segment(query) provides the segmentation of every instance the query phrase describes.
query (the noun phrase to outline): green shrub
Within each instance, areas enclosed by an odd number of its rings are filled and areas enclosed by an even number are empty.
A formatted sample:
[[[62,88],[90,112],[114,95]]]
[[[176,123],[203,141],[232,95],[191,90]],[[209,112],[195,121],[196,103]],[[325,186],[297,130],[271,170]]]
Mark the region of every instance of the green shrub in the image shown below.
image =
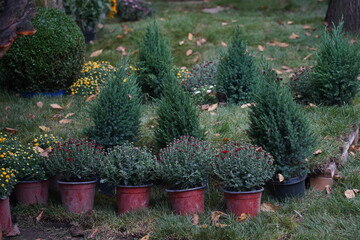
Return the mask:
[[[148,2],[141,0],[118,0],[117,7],[117,13],[120,18],[121,19],[125,21],[136,21],[148,16],[152,15],[153,11]]]
[[[147,28],[146,33],[140,46],[139,53],[139,59],[138,66],[140,69],[138,72],[138,81],[144,93],[148,93],[151,97],[159,97],[161,94],[161,89],[162,83],[166,78],[167,73],[171,71],[173,63],[171,53],[168,45],[166,41],[163,37],[160,32],[159,27],[156,21],[152,21]]]
[[[121,145],[124,141],[134,142],[138,135],[140,123],[140,91],[136,82],[136,78],[133,74],[127,75],[126,65],[123,61],[121,66],[117,67],[117,71],[107,79],[98,97],[90,107],[89,112],[94,125],[85,129],[85,133],[90,139],[94,140],[99,144],[105,147],[112,147],[117,145]]]
[[[360,49],[358,43],[350,44],[350,38],[343,33],[343,22],[340,22],[337,27],[333,26],[333,29],[329,32],[325,31],[318,55],[312,82],[311,87],[312,89],[316,89],[316,99],[317,103],[321,103],[327,105],[340,105],[350,103],[351,99],[357,94],[359,84],[357,78],[360,72]]]
[[[314,103],[316,101],[315,96],[317,89],[312,88],[312,82],[314,70],[312,67],[301,67],[300,69],[294,72],[294,73],[290,78],[289,85],[292,92],[294,98],[297,102],[306,104],[310,103]]]
[[[201,63],[192,68],[190,74],[187,74],[183,85],[188,91],[193,92],[197,91],[199,88],[207,86],[216,86],[217,82],[216,77],[218,65],[218,61],[205,61]]]
[[[227,96],[228,102],[231,103],[241,104],[248,103],[253,101],[253,93],[256,86],[257,78],[257,70],[254,57],[247,51],[246,46],[244,42],[241,37],[241,32],[240,27],[237,27],[233,36],[231,44],[225,52],[220,59],[217,72],[217,91],[225,93]]]
[[[163,87],[163,95],[159,101],[157,113],[159,117],[157,126],[155,130],[155,139],[158,147],[160,148],[165,147],[167,143],[171,142],[172,140],[181,136],[192,136],[198,139],[202,139],[204,136],[204,131],[200,127],[198,114],[198,110],[188,93],[184,91],[182,87],[178,84],[175,76],[170,72],[164,80],[166,81]]]
[[[285,87],[281,86],[280,82],[265,78],[261,78],[255,98],[256,106],[251,106],[249,115],[250,125],[247,133],[253,144],[260,146],[270,153],[274,158],[274,164],[276,169],[276,173],[280,173],[286,178],[302,176],[308,172],[306,168],[307,164],[305,159],[311,154],[311,147],[314,143],[314,135],[311,130],[308,120],[300,107],[295,103],[289,90]]]
[[[27,91],[36,92],[55,91],[65,89],[73,83],[79,73],[82,66],[85,46],[83,35],[78,27],[72,19],[60,11],[55,9],[38,9],[37,15],[32,21],[37,33],[31,36],[23,36],[17,39],[11,48],[0,61],[0,79],[3,79],[3,84],[10,89],[18,91]]]

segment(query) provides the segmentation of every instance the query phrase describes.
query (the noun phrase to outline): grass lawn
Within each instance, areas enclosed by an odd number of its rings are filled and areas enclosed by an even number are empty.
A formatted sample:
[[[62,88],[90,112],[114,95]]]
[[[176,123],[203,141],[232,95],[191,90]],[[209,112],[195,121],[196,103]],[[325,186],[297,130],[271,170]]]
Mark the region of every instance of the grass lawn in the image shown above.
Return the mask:
[[[116,198],[100,194],[96,195],[94,212],[78,215],[68,213],[61,207],[58,193],[52,193],[41,220],[37,225],[33,220],[44,206],[21,207],[13,206],[12,211],[18,220],[20,230],[32,237],[26,239],[69,239],[69,227],[78,225],[84,229],[86,238],[95,233],[95,239],[140,239],[146,235],[153,239],[280,239],[358,239],[360,234],[360,198],[347,199],[344,195],[345,189],[360,189],[360,175],[359,171],[360,153],[356,152],[340,170],[343,178],[336,181],[330,194],[308,190],[304,199],[294,199],[284,203],[278,203],[265,192],[262,200],[278,206],[276,212],[262,212],[255,218],[237,222],[233,216],[229,215],[219,220],[227,226],[221,227],[211,226],[211,212],[217,210],[226,212],[224,200],[217,183],[211,182],[205,198],[205,212],[199,215],[199,223],[194,226],[192,216],[177,216],[173,214],[162,185],[153,187],[149,209],[120,216],[116,214]],[[257,60],[264,58],[270,60],[277,71],[287,81],[292,69],[300,67],[314,65],[316,58],[316,52],[324,27],[323,23],[328,1],[304,0],[259,0],[255,1],[235,0],[213,0],[208,3],[179,1],[175,2],[155,0],[151,2],[156,11],[155,18],[158,22],[171,47],[175,65],[191,68],[195,63],[216,58],[230,41],[230,37],[236,25],[241,25],[244,38]],[[5,91],[0,90],[0,106],[1,112],[0,127],[17,129],[17,138],[24,143],[31,142],[35,138],[44,133],[38,126],[48,127],[51,133],[64,139],[83,137],[82,129],[90,123],[86,109],[90,103],[78,96],[21,98]],[[304,107],[304,112],[308,117],[319,140],[315,149],[321,149],[322,153],[309,159],[310,169],[325,165],[330,157],[336,158],[343,143],[342,136],[350,131],[351,127],[359,122],[360,110],[360,95],[349,106],[337,107]],[[87,47],[86,60],[106,60],[116,65],[120,57],[117,47],[122,46],[131,54],[130,61],[135,63],[140,42],[151,18],[139,21],[122,23],[117,19],[108,20],[98,32],[96,42]],[[234,141],[247,140],[245,131],[248,127],[248,109],[237,106],[221,107],[213,112],[201,111],[200,120],[207,133],[208,140],[221,145],[226,137]],[[141,136],[137,144],[151,147],[154,145],[153,132],[156,122],[155,103],[143,104],[142,115]],[[214,14],[201,11],[219,6],[224,10]],[[71,123],[58,123],[70,113],[75,113],[69,117]],[[90,57],[91,52],[103,49],[103,53],[96,57]],[[195,41],[200,38],[206,38],[206,44],[198,46]],[[285,47],[273,46],[274,41],[289,44]],[[59,104],[63,109],[53,109],[50,104]],[[194,50],[190,57],[185,54],[188,49]],[[188,40],[188,33],[193,34],[194,40]],[[299,36],[294,39],[288,39],[294,33]],[[13,239],[25,239],[20,236]],[[44,106],[38,107],[40,101]],[[262,52],[259,45],[265,48]],[[183,46],[178,43],[184,41]]]

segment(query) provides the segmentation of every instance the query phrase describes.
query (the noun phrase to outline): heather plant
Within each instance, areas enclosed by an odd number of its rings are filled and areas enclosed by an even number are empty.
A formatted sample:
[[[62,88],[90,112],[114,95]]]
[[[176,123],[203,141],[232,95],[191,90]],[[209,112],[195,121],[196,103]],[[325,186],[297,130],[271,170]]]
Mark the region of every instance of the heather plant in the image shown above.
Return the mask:
[[[138,136],[140,123],[140,90],[136,82],[136,78],[134,74],[128,75],[126,62],[122,62],[115,73],[110,75],[106,81],[100,93],[89,109],[90,117],[94,125],[85,129],[85,133],[90,139],[107,148],[119,145],[126,141],[134,142]]]
[[[155,139],[158,148],[164,147],[175,138],[186,135],[201,139],[204,137],[204,132],[200,126],[197,107],[194,104],[189,94],[183,90],[180,84],[179,85],[174,74],[170,73],[165,79],[165,83],[163,89],[163,95],[158,103],[157,114],[159,117],[157,126],[155,130]]]
[[[217,154],[214,163],[214,172],[222,182],[225,190],[237,192],[242,191],[249,191],[256,190],[273,177],[275,170],[273,164],[273,157],[260,147],[244,143],[228,143],[221,147],[219,154]]]
[[[228,103],[243,104],[252,102],[255,89],[258,77],[254,58],[246,48],[246,45],[242,39],[240,27],[237,27],[234,34],[230,45],[225,53],[223,53],[219,61],[217,72],[217,91],[227,94]]]
[[[157,166],[156,168],[159,176],[171,189],[184,189],[198,187],[205,185],[207,182],[208,177],[211,171],[211,165],[214,155],[214,151],[209,142],[195,139],[197,138],[186,136],[181,136],[181,138],[175,139],[159,152]]]
[[[49,156],[46,162],[47,169],[53,176],[57,175],[61,176],[63,181],[75,182],[82,181],[87,181],[95,178],[95,174],[98,169],[99,163],[103,155],[101,148],[101,146],[97,146],[94,141],[89,141],[85,139],[70,139],[68,140],[57,143],[57,144]]]
[[[122,145],[113,147],[106,155],[102,160],[98,171],[100,176],[104,182],[108,182],[115,185],[132,186],[139,186],[149,184],[155,177],[154,171],[155,165],[154,157],[152,155],[146,148],[136,147],[131,143],[126,142]]]
[[[141,69],[137,72],[138,74],[138,82],[142,89],[143,93],[147,93],[152,97],[160,97],[162,90],[163,81],[167,81],[167,74],[171,72],[172,66],[173,64],[170,49],[166,41],[160,32],[159,26],[155,20],[148,25],[144,38],[141,43],[139,51],[138,68]]]
[[[261,147],[272,155],[274,159],[274,165],[277,173],[281,173],[285,178],[289,178],[303,176],[307,173],[307,163],[305,159],[310,155],[314,144],[315,138],[310,126],[309,122],[302,110],[294,101],[288,88],[281,85],[281,82],[265,78],[261,78],[255,98],[255,105],[250,107],[249,119],[250,123],[247,132],[252,143]]]
[[[14,170],[9,168],[5,168],[3,166],[0,170],[0,200],[11,195],[12,190],[17,182],[16,173],[18,173]]]
[[[297,102],[306,104],[310,103],[314,103],[316,101],[315,97],[317,89],[312,88],[312,81],[314,73],[314,68],[312,67],[301,67],[296,71],[294,73],[290,78],[289,82],[289,86],[292,92],[294,98]]]
[[[205,61],[197,65],[191,69],[190,74],[187,75],[183,84],[186,89],[191,92],[195,92],[196,91],[200,88],[208,86],[216,86],[217,81],[216,78],[217,71],[218,65],[218,61],[213,60],[215,61]]]
[[[327,105],[339,105],[348,104],[358,91],[359,81],[357,78],[360,72],[360,49],[358,43],[350,44],[350,39],[343,31],[343,22],[340,22],[338,26],[333,25],[333,27],[330,32],[325,31],[317,58],[317,63],[315,67],[311,83],[310,89],[316,89],[315,94],[315,99],[317,103],[321,103]]]
[[[136,21],[151,15],[155,11],[149,6],[151,5],[147,2],[142,0],[118,0],[117,7],[117,13],[121,20],[126,21]]]

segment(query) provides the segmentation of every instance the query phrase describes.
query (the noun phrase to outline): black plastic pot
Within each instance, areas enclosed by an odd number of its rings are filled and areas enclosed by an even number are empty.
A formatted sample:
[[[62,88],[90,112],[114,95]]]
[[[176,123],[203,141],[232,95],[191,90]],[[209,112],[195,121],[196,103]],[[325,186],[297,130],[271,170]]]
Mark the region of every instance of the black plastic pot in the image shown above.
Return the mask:
[[[96,39],[96,29],[92,29],[90,30],[83,30],[83,34],[85,39],[85,43],[88,44],[90,44],[91,41],[95,41]]]
[[[267,187],[276,199],[280,201],[283,201],[289,198],[294,198],[296,197],[301,198],[305,196],[305,180],[307,176],[305,175],[306,176],[291,178],[283,182],[280,182],[272,181],[267,184]]]

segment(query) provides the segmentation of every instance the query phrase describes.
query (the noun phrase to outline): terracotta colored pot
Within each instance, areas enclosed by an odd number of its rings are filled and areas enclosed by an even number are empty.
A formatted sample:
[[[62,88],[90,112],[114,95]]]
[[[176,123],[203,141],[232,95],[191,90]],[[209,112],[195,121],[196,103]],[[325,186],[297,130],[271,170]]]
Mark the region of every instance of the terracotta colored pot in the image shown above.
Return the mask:
[[[246,213],[253,217],[257,215],[260,211],[261,201],[262,192],[265,188],[260,188],[262,189],[252,191],[238,192],[234,192],[223,190],[227,208],[232,213],[236,216],[240,216],[242,213]]]
[[[205,186],[200,187],[181,190],[176,190],[166,189],[167,194],[168,193],[170,200],[174,213],[181,215],[188,215],[196,213],[199,213],[204,211],[204,198]]]
[[[305,196],[305,180],[307,176],[306,174],[305,176],[299,177],[291,178],[283,182],[277,182],[273,181],[267,184],[267,186],[272,194],[280,201],[283,201],[289,198],[293,198],[296,197],[301,198]]]
[[[122,214],[129,211],[136,210],[144,208],[147,208],[149,205],[150,192],[151,188],[152,185],[144,185],[142,186],[118,186],[116,187],[117,195],[117,200],[118,214]]]
[[[60,191],[61,199],[62,203],[68,211],[75,213],[80,213],[92,210],[93,209],[95,193],[96,185],[97,180],[90,181],[84,182],[65,182],[59,180],[58,182]]]
[[[10,209],[9,198],[7,197],[5,198],[0,198],[0,231],[8,231],[11,229],[12,225],[11,214]]]
[[[42,204],[46,204],[48,199],[48,188],[49,184],[48,180],[44,180],[40,181],[19,181],[15,186],[14,192],[17,203],[23,205]]]
[[[313,190],[317,191],[321,191],[325,190],[327,185],[332,186],[333,184],[333,178],[317,176],[313,177],[310,177],[310,185]]]

